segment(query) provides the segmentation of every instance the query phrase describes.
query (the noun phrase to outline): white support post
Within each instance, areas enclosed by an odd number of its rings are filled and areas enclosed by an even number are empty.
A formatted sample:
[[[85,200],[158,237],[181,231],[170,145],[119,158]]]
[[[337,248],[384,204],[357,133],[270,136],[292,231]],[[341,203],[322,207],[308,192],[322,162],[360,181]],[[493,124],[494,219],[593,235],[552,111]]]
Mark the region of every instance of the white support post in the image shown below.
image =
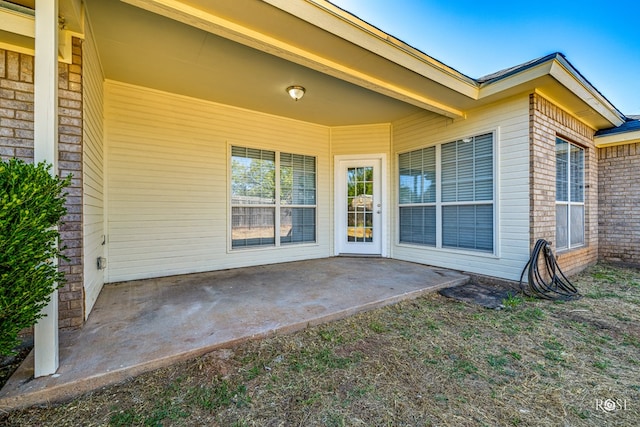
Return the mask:
[[[53,165],[51,173],[58,174],[58,14],[58,0],[36,0],[35,21],[34,106],[34,159],[36,163],[43,161]],[[39,320],[34,329],[34,353],[35,357],[34,376],[39,377],[55,373],[59,365],[58,324],[58,294],[57,290],[52,293],[50,302],[43,310],[44,317]]]

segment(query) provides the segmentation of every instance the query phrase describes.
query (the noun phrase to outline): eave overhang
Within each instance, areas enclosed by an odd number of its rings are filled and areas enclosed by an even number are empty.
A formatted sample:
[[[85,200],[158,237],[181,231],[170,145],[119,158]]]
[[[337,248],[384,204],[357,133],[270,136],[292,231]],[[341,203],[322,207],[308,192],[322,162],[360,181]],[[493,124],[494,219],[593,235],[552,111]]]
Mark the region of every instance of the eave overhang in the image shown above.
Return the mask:
[[[286,33],[286,29],[269,28],[264,22],[257,24],[254,17],[250,25],[239,16],[225,16],[204,0],[194,0],[187,4],[179,0],[121,0],[126,3],[211,33],[401,101],[454,119],[465,118],[467,111],[517,94],[538,92],[543,94],[596,130],[621,125],[625,117],[603,96],[560,54],[554,54],[513,69],[489,81],[474,80],[419,51],[325,0],[262,0],[267,4],[333,36],[336,49],[323,51],[310,42],[306,44],[293,34]],[[363,65],[332,53],[347,45],[359,47],[363,52],[375,55],[378,62],[371,60]],[[380,72],[380,64],[396,66],[395,72]],[[411,83],[411,77],[419,76],[421,80]]]
[[[604,148],[613,146],[630,144],[635,143],[640,143],[640,131],[636,131],[632,132],[628,132],[616,134],[600,136],[596,136],[594,139],[596,147],[599,148]]]
[[[400,77],[396,79],[389,75],[383,76],[377,75],[375,70],[349,64],[324,52],[320,53],[299,43],[293,43],[297,35],[291,34],[289,39],[273,36],[220,16],[212,11],[186,4],[178,0],[121,0],[129,4],[278,57],[418,107],[452,118],[461,118],[465,116],[463,111],[449,103],[431,96],[427,87],[410,87]],[[386,62],[392,62],[408,70],[428,78],[451,92],[471,97],[477,95],[477,88],[472,80],[426,56],[390,38],[379,31],[324,1],[307,1],[265,0],[266,3],[339,37],[346,44],[352,44],[377,55]]]
[[[34,55],[35,51],[35,13],[33,9],[0,0],[0,48],[27,54]],[[80,0],[59,0],[59,18],[58,53],[60,61],[71,64],[72,58],[72,46],[71,41],[72,37],[84,38],[83,19],[83,8]],[[28,5],[33,2],[24,2]]]
[[[598,130],[622,125],[625,121],[624,115],[619,111],[568,62],[562,54],[556,53],[508,71],[480,83],[480,91],[479,100],[488,99],[493,99],[520,92],[537,92],[548,98],[561,107],[594,129]]]
[[[464,119],[471,110],[515,96],[538,92],[595,130],[617,127],[624,123],[625,117],[571,65],[562,54],[556,53],[498,73],[483,79],[473,79],[438,61],[325,0],[266,0],[251,2],[196,0],[115,0],[111,3],[105,2],[103,9],[120,3],[176,22],[220,38],[356,86],[389,99],[454,119]],[[32,54],[34,21],[32,16],[0,7],[0,42],[9,43],[14,49]],[[62,60],[71,61],[71,35],[83,37],[84,8],[82,0],[60,0],[61,23],[60,52]],[[111,58],[122,68],[116,78],[122,78],[128,67],[125,56]],[[112,46],[118,43],[126,50],[136,41],[114,40]],[[158,89],[176,89],[174,85],[158,85]],[[202,77],[193,79],[193,85],[203,84]],[[139,78],[131,83],[145,84]]]
[[[605,129],[597,132],[594,139],[597,147],[602,148],[620,145],[640,143],[640,116],[629,116],[623,125],[615,128]]]

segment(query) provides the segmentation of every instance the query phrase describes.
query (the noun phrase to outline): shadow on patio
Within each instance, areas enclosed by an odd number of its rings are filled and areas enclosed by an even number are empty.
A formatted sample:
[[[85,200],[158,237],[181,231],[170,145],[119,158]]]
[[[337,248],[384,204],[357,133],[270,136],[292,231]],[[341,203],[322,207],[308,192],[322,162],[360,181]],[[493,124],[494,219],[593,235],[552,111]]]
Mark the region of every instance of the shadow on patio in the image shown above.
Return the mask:
[[[63,400],[87,391],[122,381],[137,374],[210,352],[217,348],[229,347],[244,341],[279,333],[286,333],[421,295],[436,290],[465,283],[469,279],[461,273],[407,262],[381,258],[337,257],[127,282],[105,286],[83,329],[60,332],[60,367],[55,375],[33,379],[33,353],[29,356],[0,392],[0,409],[32,405]]]

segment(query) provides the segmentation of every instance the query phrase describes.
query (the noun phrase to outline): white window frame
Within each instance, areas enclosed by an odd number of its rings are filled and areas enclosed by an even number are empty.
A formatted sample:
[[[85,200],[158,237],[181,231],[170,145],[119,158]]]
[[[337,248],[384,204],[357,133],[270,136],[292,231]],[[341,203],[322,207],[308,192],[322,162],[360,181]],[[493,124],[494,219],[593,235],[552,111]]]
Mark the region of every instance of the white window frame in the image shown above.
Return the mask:
[[[317,244],[318,238],[318,159],[316,155],[303,154],[265,148],[258,148],[240,144],[228,144],[228,182],[227,186],[228,196],[228,220],[226,225],[228,237],[228,245],[227,250],[234,252],[238,251],[263,250],[285,247],[305,245],[313,245]],[[275,157],[275,174],[274,178],[275,182],[274,204],[234,204],[232,187],[233,183],[233,147],[239,148],[273,152]],[[303,205],[297,204],[288,204],[282,203],[281,196],[281,177],[280,173],[281,169],[280,159],[282,153],[286,154],[299,155],[313,158],[315,163],[315,205],[307,204]],[[274,243],[233,247],[233,208],[274,208]],[[289,208],[314,208],[314,213],[315,239],[312,241],[290,242],[281,242],[280,227],[281,229],[281,210]]]
[[[497,204],[498,172],[498,130],[479,132],[469,137],[446,141],[434,145],[418,147],[397,153],[396,158],[396,173],[397,204],[396,235],[395,240],[397,245],[462,253],[486,256],[497,256],[498,250]],[[442,146],[449,143],[476,137],[488,134],[492,135],[492,200],[442,202]],[[450,206],[468,206],[471,205],[491,205],[493,218],[492,225],[492,251],[459,247],[443,246],[443,207]],[[400,203],[399,187],[400,183],[400,155],[435,146],[436,166],[436,201],[428,203]],[[400,207],[435,206],[436,224],[436,246],[431,245],[400,241]]]
[[[557,146],[557,142],[561,141],[567,144],[568,148],[567,153],[567,201],[559,201],[556,193],[556,206],[566,206],[567,242],[566,246],[558,246],[558,232],[557,225],[558,221],[557,208],[556,211],[556,249],[560,251],[565,251],[586,246],[586,194],[585,190],[586,186],[585,182],[586,160],[586,148],[560,137],[556,137],[556,142],[555,149]],[[580,150],[582,154],[582,161],[583,167],[581,172],[582,188],[582,202],[575,202],[571,200],[572,196],[571,188],[572,186],[571,165],[571,146]],[[582,242],[573,244],[571,240],[572,234],[572,206],[580,206],[582,210]],[[557,165],[556,167],[556,189],[557,187]],[[557,159],[557,154],[555,150],[556,156]]]

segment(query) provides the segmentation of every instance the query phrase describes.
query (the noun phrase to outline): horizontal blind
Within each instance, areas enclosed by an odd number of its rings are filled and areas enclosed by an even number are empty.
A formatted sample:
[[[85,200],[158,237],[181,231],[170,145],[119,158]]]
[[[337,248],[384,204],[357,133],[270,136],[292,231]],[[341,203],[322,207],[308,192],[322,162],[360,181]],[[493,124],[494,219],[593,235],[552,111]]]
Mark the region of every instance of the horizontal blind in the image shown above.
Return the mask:
[[[486,251],[493,251],[493,205],[453,205],[451,206],[443,206],[443,218],[442,235],[443,247],[461,248]]]
[[[568,163],[568,152],[569,144],[561,139],[557,139],[556,142],[556,201],[568,201],[568,184],[569,180]]]
[[[400,189],[400,204],[421,203],[432,203],[436,201],[436,165],[435,146],[406,153],[400,154],[399,159]]]
[[[493,134],[485,134],[474,138],[474,195],[473,200],[478,201],[484,201],[493,200]]]
[[[570,152],[570,166],[571,174],[570,172],[571,185],[570,196],[571,202],[584,202],[584,151],[577,146],[571,145]]]
[[[494,137],[492,132],[440,145],[439,159],[440,165],[440,194],[436,194],[437,166],[438,160],[436,146],[399,154],[399,242],[410,243],[434,246],[438,245],[438,224],[440,226],[442,247],[469,249],[492,252],[494,248]],[[438,209],[441,213],[440,225],[437,220]]]
[[[417,206],[413,207],[400,207],[400,242],[407,243],[411,243],[432,246],[436,245],[436,206]]]
[[[448,143],[442,145],[442,202],[477,201],[486,201],[493,200],[493,134],[485,134],[471,138]]]
[[[275,204],[275,152],[263,150],[240,147],[232,147],[232,204],[236,205],[259,204]]]
[[[281,190],[280,199],[282,204],[293,205],[316,205],[316,166],[315,157],[285,153],[280,153],[280,182]]]

